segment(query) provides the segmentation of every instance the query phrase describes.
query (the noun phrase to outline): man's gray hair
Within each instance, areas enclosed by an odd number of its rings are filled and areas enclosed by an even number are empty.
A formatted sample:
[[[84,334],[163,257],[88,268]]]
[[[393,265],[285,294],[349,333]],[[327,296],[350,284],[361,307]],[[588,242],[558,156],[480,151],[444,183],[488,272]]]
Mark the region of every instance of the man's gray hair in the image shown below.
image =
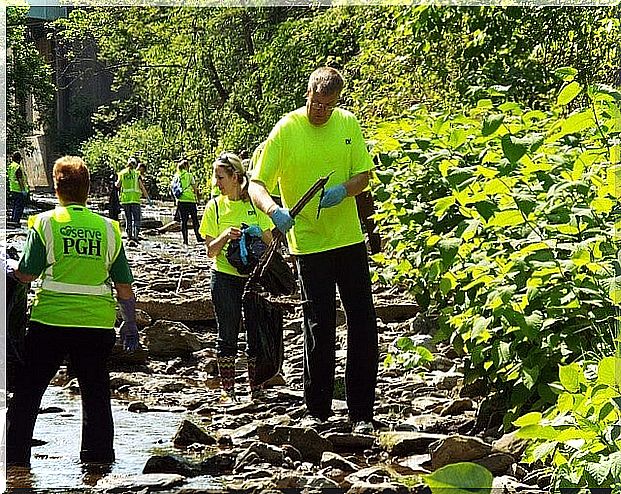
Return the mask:
[[[309,93],[318,93],[324,95],[332,95],[338,93],[340,93],[344,85],[344,79],[339,71],[330,67],[321,67],[317,69],[310,75],[307,89]]]

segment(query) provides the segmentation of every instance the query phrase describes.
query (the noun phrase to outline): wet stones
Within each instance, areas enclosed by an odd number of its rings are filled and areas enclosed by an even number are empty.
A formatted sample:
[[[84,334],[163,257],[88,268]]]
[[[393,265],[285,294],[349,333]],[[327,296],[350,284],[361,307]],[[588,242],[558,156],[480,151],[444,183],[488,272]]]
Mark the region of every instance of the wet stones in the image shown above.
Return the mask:
[[[193,423],[185,419],[181,424],[174,437],[173,438],[173,443],[175,447],[183,448],[195,443],[210,445],[216,444],[217,442],[216,438],[212,437],[199,427]]]

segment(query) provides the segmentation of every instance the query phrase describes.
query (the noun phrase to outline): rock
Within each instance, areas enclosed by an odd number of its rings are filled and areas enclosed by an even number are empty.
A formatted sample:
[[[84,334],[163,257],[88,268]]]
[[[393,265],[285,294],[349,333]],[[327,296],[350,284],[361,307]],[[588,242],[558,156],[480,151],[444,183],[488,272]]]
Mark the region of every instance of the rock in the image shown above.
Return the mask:
[[[466,410],[474,410],[474,405],[471,399],[467,398],[462,398],[453,401],[442,409],[440,415],[445,416],[462,414]]]
[[[542,492],[537,489],[533,489],[533,486],[521,483],[514,478],[509,476],[500,476],[494,478],[492,484],[492,492],[500,494],[509,494],[522,493],[526,491],[531,493],[536,492]]]
[[[488,469],[493,475],[504,475],[508,471],[510,466],[516,462],[513,456],[505,453],[492,453],[491,455],[478,459],[472,461]]]
[[[519,461],[529,443],[524,439],[517,437],[516,431],[504,435],[492,443],[492,451],[494,452],[505,453],[513,456],[515,460]]]
[[[183,476],[175,474],[141,474],[143,475],[125,476],[119,476],[109,475],[99,480],[94,488],[109,493],[148,492],[168,489],[182,485],[186,479]]]
[[[413,303],[400,303],[383,304],[376,304],[375,307],[377,317],[381,319],[383,323],[402,321],[413,318],[420,310],[417,304]]]
[[[394,470],[385,465],[375,466],[361,469],[347,476],[346,480],[352,484],[352,486],[358,483],[370,483],[375,484],[390,483],[394,474],[395,474]]]
[[[193,352],[202,349],[204,345],[184,324],[163,320],[161,320],[144,330],[145,335],[145,341],[149,354],[153,357],[165,359],[180,356],[187,356]]]
[[[435,470],[452,463],[465,462],[476,460],[488,455],[491,451],[491,446],[478,438],[465,436],[454,435],[442,439],[431,445],[429,449],[431,454],[432,469]]]
[[[139,309],[136,309],[136,323],[140,328],[145,327],[151,325],[152,321],[152,319],[147,312],[144,311]]]
[[[232,472],[237,456],[236,452],[229,451],[217,452],[212,456],[205,459],[200,463],[200,468],[203,475],[223,475]]]
[[[338,469],[344,472],[354,472],[360,469],[357,465],[350,461],[337,454],[332,452],[327,451],[322,454],[322,456],[320,464],[321,468],[325,468],[329,467],[333,468]]]
[[[406,457],[400,460],[398,464],[403,467],[410,469],[412,472],[409,473],[409,475],[416,474],[424,474],[429,473],[426,467],[430,464],[431,456],[428,454],[420,454]]]
[[[155,473],[178,474],[187,477],[192,477],[200,475],[202,473],[200,468],[186,459],[175,455],[167,455],[163,456],[153,456],[149,458],[143,469],[143,474]]]
[[[133,401],[135,402],[131,402],[128,406],[128,411],[140,413],[141,412],[147,412],[149,409],[147,405],[144,402],[140,401]],[[175,472],[162,472],[165,473],[177,473]]]
[[[173,443],[175,447],[185,447],[191,444],[196,443],[210,445],[216,444],[217,440],[213,437],[209,435],[196,425],[188,420],[183,420],[173,439]]]
[[[330,489],[338,489],[339,485],[334,481],[324,476],[316,475],[308,477],[296,475],[286,475],[276,480],[275,484],[278,489],[319,489],[321,490],[326,489],[328,493]]]
[[[323,437],[332,443],[335,450],[344,451],[351,451],[369,449],[374,443],[376,438],[372,435],[366,435],[347,433],[326,433]]]
[[[260,440],[269,444],[278,445],[290,444],[302,454],[303,459],[315,463],[319,462],[324,451],[329,451],[333,449],[332,443],[318,434],[314,429],[283,426],[278,426],[274,427],[267,425],[263,425],[258,428],[257,433]]]
[[[50,407],[41,408],[38,413],[39,415],[44,414],[59,413],[63,413],[65,410],[59,407],[52,406],[48,406]]]
[[[118,337],[111,354],[110,359],[110,364],[111,368],[115,368],[118,364],[120,366],[129,364],[130,365],[142,365],[146,364],[148,357],[148,351],[142,346],[131,352],[124,350],[121,343],[120,337]]]
[[[211,320],[215,318],[214,308],[210,297],[203,296],[203,297],[188,298],[184,297],[180,298],[164,297],[144,297],[137,301],[137,308],[145,311],[154,320],[183,321],[198,321]]]
[[[384,432],[379,434],[378,439],[379,446],[391,455],[396,456],[401,456],[415,454],[423,454],[428,452],[429,446],[433,443],[446,438],[445,435],[434,434],[418,432]]]
[[[376,483],[358,482],[351,485],[351,486],[346,492],[346,494],[408,494],[412,492],[406,485],[389,482]]]
[[[234,467],[234,471],[241,471],[246,466],[257,462],[255,461],[250,462],[249,460],[253,455],[257,457],[260,462],[266,462],[276,466],[282,466],[284,459],[284,454],[283,450],[272,445],[256,442],[238,456]]]
[[[286,457],[288,457],[292,462],[296,462],[297,461],[301,462],[303,458],[302,455],[298,449],[293,446],[289,444],[286,444],[282,446],[283,451]]]

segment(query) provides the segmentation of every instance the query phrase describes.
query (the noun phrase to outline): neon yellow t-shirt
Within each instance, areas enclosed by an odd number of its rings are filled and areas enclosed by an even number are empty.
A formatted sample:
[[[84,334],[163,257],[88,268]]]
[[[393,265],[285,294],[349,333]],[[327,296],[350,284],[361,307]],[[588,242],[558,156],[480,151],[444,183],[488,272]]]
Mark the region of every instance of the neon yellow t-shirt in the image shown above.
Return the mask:
[[[209,237],[216,238],[225,230],[230,227],[240,228],[242,223],[249,225],[258,225],[262,231],[273,228],[270,218],[260,210],[252,205],[251,201],[245,202],[241,200],[232,201],[226,196],[221,195],[209,201],[205,209],[198,232],[204,237]],[[215,270],[224,273],[242,277],[247,277],[247,275],[242,275],[226,260],[227,243],[215,259]],[[216,210],[216,200],[217,202],[217,213]]]
[[[353,114],[345,110],[336,108],[327,123],[321,126],[314,126],[307,120],[306,107],[302,107],[288,114],[279,121],[270,134],[251,178],[263,183],[268,191],[279,185],[284,208],[291,208],[318,179],[334,171],[326,188],[345,182],[354,176],[372,169],[373,163],[366,147],[359,123]],[[363,242],[363,237],[354,197],[347,197],[337,206],[321,210],[320,217],[316,217],[321,194],[317,194],[295,218],[295,226],[287,233],[290,251],[295,254],[307,254],[326,251]]]

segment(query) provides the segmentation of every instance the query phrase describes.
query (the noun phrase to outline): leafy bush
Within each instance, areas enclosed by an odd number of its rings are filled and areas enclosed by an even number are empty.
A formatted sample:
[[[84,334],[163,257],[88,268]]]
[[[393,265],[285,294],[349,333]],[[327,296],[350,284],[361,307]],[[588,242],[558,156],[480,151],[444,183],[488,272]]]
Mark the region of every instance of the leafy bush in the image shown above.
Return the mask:
[[[594,366],[581,365],[574,363],[559,368],[560,383],[554,386],[559,394],[556,405],[543,415],[538,412],[530,412],[514,422],[519,428],[518,437],[534,440],[525,453],[525,460],[529,462],[545,461],[554,467],[554,489],[590,487],[612,488],[614,492],[621,492],[621,357],[610,356],[602,359],[597,366],[595,375],[591,377]]]
[[[385,253],[374,257],[382,267],[374,273],[375,279],[406,285],[425,312],[439,316],[440,338],[446,338],[467,355],[465,373],[468,382],[481,377],[507,396],[507,427],[527,402],[537,408],[555,401],[547,383],[557,380],[558,365],[571,361],[586,351],[605,351],[612,347],[614,312],[608,288],[614,278],[613,263],[620,244],[615,222],[621,190],[615,183],[621,175],[619,134],[621,130],[621,93],[606,86],[591,86],[586,90],[572,79],[575,72],[564,69],[565,84],[551,110],[529,110],[514,102],[503,102],[502,88],[493,89],[494,99],[479,100],[475,108],[460,114],[432,114],[421,105],[409,119],[381,124],[375,131],[381,167],[377,171],[376,197],[382,203],[376,219],[389,242]],[[570,113],[565,107],[571,102],[580,108]]]

